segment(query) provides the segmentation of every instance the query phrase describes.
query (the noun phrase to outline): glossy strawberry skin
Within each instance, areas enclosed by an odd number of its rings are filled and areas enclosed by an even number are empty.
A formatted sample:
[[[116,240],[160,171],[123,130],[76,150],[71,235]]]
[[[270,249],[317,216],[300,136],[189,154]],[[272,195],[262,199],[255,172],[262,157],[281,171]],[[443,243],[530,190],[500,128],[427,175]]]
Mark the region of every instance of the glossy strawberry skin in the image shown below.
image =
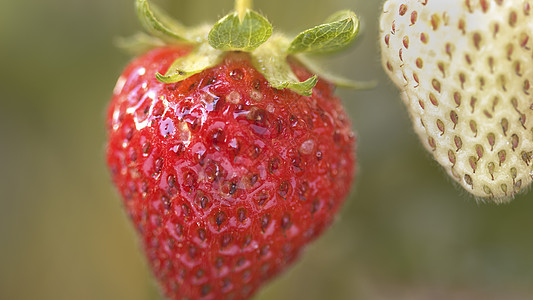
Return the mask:
[[[153,50],[133,61],[118,80],[107,114],[107,130],[108,134],[107,161],[114,182],[123,199],[124,207],[140,235],[149,263],[165,294],[171,299],[245,299],[250,297],[262,283],[282,271],[297,258],[304,245],[318,236],[332,221],[348,193],[353,179],[355,164],[355,138],[346,114],[338,98],[333,95],[333,85],[321,80],[313,90],[313,97],[304,97],[286,89],[272,89],[262,75],[253,68],[247,54],[230,52],[221,64],[175,84],[163,84],[154,77],[155,72],[163,73],[175,59],[187,53],[189,49],[181,47],[166,47]],[[290,62],[299,79],[306,79],[311,75],[296,62]]]

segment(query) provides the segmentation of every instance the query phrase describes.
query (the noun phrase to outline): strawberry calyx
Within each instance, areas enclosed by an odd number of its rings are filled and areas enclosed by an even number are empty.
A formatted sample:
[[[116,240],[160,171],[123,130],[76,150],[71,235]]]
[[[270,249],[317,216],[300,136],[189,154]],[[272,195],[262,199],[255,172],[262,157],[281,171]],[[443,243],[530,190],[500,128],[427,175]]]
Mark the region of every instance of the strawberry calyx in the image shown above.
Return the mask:
[[[251,0],[235,0],[235,10],[222,18],[212,26],[186,27],[166,14],[161,9],[145,0],[135,0],[138,17],[149,34],[138,34],[129,39],[121,40],[121,46],[133,52],[144,52],[152,48],[168,45],[190,45],[192,49],[190,53],[175,60],[164,74],[155,74],[158,80],[165,83],[176,83],[220,63],[228,52],[237,51],[248,53],[254,66],[275,89],[290,89],[301,95],[310,96],[318,80],[317,75],[312,76],[301,82],[293,72],[287,60],[288,56],[292,56],[314,73],[330,81],[339,86],[361,89],[372,87],[372,83],[361,83],[323,72],[308,55],[336,52],[346,47],[357,37],[359,30],[359,20],[354,12],[347,10],[339,11],[328,18],[325,23],[304,31],[292,39],[278,33],[273,33],[272,25],[264,16],[251,9]]]

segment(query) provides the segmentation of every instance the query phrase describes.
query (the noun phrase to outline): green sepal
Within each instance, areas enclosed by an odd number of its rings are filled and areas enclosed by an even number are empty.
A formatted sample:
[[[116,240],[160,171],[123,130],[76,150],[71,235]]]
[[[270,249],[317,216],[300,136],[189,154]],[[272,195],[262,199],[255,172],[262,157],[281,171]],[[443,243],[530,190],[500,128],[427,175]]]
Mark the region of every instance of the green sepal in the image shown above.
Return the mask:
[[[216,23],[208,34],[208,39],[209,43],[213,48],[224,51],[244,51],[248,52],[252,51],[267,41],[272,34],[272,26],[267,19],[255,11],[247,9],[240,19],[238,12],[228,14]]]
[[[353,11],[344,10],[336,13],[329,17],[326,21],[327,23],[309,29],[299,34],[291,43],[288,48],[288,54],[303,53],[323,53],[337,51],[344,48],[357,36],[359,29],[359,20]]]
[[[320,77],[334,84],[338,87],[359,90],[364,90],[371,89],[377,86],[377,81],[357,81],[346,78],[342,76],[327,72],[321,67],[317,65],[314,61],[303,55],[299,54],[294,56],[313,73],[321,75]]]
[[[311,96],[313,87],[317,84],[319,78],[315,75],[301,82],[299,80],[293,72],[287,60],[287,55],[285,51],[288,41],[282,37],[276,36],[256,49],[252,54],[252,62],[255,67],[266,79],[272,87],[279,89],[289,88],[290,89],[301,95],[307,96]]]
[[[195,42],[194,37],[189,36],[189,30],[184,26],[166,14],[156,6],[152,4],[148,4],[147,0],[136,0],[136,8],[138,17],[142,24],[149,33],[162,39],[167,42],[173,43],[177,42],[186,43],[191,43]]]
[[[282,89],[287,88],[301,95],[306,96],[312,96],[312,90],[316,85],[318,81],[317,75],[313,75],[313,76],[304,81],[300,82],[296,79],[296,81],[291,81],[294,79],[289,78],[282,80],[278,82],[273,81],[269,81],[273,86],[278,89]]]
[[[367,90],[375,88],[377,85],[377,81],[357,81],[346,78],[345,77],[329,73],[320,73],[320,76],[327,81],[331,82],[336,86],[342,88],[346,88],[356,90]]]
[[[163,83],[174,83],[183,80],[208,68],[218,65],[222,60],[224,56],[224,52],[212,48],[206,43],[201,44],[190,53],[188,55],[181,57],[174,61],[165,74],[156,73],[156,78]]]
[[[124,51],[133,55],[139,55],[153,48],[165,46],[165,43],[160,39],[141,32],[129,37],[120,37],[115,39],[114,42],[115,45]]]

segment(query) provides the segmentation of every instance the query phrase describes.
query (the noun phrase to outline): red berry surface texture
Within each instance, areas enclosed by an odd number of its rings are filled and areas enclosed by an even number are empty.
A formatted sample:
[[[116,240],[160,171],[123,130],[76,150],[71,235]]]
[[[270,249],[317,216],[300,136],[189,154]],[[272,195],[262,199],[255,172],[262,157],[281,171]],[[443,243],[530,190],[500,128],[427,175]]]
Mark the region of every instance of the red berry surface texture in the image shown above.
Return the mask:
[[[133,61],[118,80],[107,115],[108,144],[107,159],[113,180],[123,199],[125,208],[141,238],[149,263],[169,298],[243,299],[249,296],[265,281],[284,269],[297,258],[303,246],[315,238],[330,224],[349,191],[353,179],[355,138],[346,114],[338,98],[334,97],[332,84],[319,79],[311,97],[302,96],[288,89],[275,90],[251,64],[247,53],[229,53],[221,64],[172,85],[159,82],[153,75],[157,72],[164,73],[172,61],[190,51],[183,47],[166,47],[153,50]],[[291,63],[294,72],[301,80],[312,76],[298,63]]]

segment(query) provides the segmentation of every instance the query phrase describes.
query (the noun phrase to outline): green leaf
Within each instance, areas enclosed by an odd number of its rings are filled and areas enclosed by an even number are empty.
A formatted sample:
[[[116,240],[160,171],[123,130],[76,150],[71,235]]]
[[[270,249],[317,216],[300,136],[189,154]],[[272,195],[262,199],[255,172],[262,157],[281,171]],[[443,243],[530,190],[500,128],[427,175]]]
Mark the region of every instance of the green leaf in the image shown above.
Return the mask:
[[[224,17],[215,24],[209,33],[208,38],[209,43],[213,48],[225,51],[252,51],[268,40],[272,33],[272,26],[266,18],[254,11],[248,9],[240,19],[238,12],[230,13]]]
[[[200,45],[189,54],[174,61],[165,74],[156,73],[156,78],[160,81],[166,83],[174,83],[185,79],[208,68],[215,66],[223,59],[224,52],[212,48],[206,42]]]
[[[312,89],[316,84],[318,80],[317,76],[315,75],[302,82],[296,77],[287,61],[287,55],[285,51],[288,41],[281,37],[276,36],[254,51],[252,55],[252,62],[256,68],[267,80],[273,88],[281,89],[288,88],[299,94],[306,96],[310,96],[312,93]]]
[[[148,4],[147,0],[136,0],[136,6],[138,17],[148,32],[168,42],[183,42],[190,43],[194,41],[194,38],[190,37],[188,33],[188,29],[172,18],[164,13],[157,6]]]
[[[357,36],[359,29],[359,21],[355,13],[345,10],[334,14],[327,19],[326,23],[307,30],[299,34],[291,43],[288,48],[288,53],[292,54],[297,53],[321,53],[337,51],[345,47]]]

